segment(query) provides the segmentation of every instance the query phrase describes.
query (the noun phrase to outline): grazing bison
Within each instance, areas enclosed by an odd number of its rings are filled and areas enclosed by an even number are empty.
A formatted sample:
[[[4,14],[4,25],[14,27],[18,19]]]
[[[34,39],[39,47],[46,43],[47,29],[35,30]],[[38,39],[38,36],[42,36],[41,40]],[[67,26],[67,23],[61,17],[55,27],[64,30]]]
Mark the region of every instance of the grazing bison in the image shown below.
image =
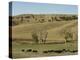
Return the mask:
[[[33,52],[37,53],[38,51],[37,50],[33,50]]]
[[[63,52],[67,52],[69,50],[63,49],[62,50]]]
[[[72,53],[78,52],[78,50],[72,50],[74,51],[69,51]]]
[[[54,52],[54,50],[48,50],[48,52]]]
[[[56,50],[53,52],[58,53],[62,53],[64,51],[62,50]]]
[[[78,50],[73,50],[73,53],[78,52]]]
[[[28,49],[27,52],[31,52],[32,50],[33,49]]]
[[[43,53],[48,53],[48,51],[43,51]]]
[[[23,49],[20,51],[24,52],[26,50]]]

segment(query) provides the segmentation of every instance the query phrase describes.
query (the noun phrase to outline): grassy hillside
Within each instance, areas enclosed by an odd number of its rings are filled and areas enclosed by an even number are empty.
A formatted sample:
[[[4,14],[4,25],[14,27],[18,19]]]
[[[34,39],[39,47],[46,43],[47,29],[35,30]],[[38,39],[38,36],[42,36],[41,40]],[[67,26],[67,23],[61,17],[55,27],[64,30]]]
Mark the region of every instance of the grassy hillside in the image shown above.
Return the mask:
[[[11,44],[9,48],[13,51],[11,51],[13,59],[14,58],[20,58],[35,57],[51,56],[55,56],[59,55],[57,56],[68,55],[74,55],[78,53],[78,41],[77,43],[78,37],[78,23],[77,18],[75,19],[73,18],[72,20],[72,15],[53,15],[56,17],[52,18],[54,16],[50,15],[18,15],[17,17],[16,15],[13,20],[12,18],[12,25],[9,26],[12,27],[12,46]],[[46,40],[45,44],[42,40],[44,36],[47,31],[47,38],[43,40]],[[38,38],[39,39],[34,39],[33,36],[36,36],[32,34],[35,33],[36,33],[36,35]],[[41,21],[41,23],[40,20],[45,20],[45,22]],[[37,44],[35,40],[39,41],[38,42]],[[46,18],[43,17],[46,16]],[[56,18],[56,19],[53,18],[57,17]],[[42,35],[39,34],[43,33],[42,34]],[[70,16],[68,17],[65,16]],[[35,18],[40,18],[38,19]],[[34,19],[34,23],[33,21]],[[38,20],[39,22],[37,22]],[[40,39],[41,37],[42,39]],[[16,20],[15,18],[16,17]]]
[[[52,22],[48,23],[50,22],[41,23],[37,23],[33,24],[35,23],[31,24],[22,24],[15,26],[12,27],[12,38],[15,39],[27,39],[25,40],[29,39],[32,39],[32,35],[31,35],[33,31],[36,32],[34,31],[38,32],[43,30],[47,30],[48,31],[48,35],[47,40],[64,40],[64,31],[70,31],[74,33],[75,34],[77,34],[77,21],[75,20],[71,21],[62,21],[58,22],[60,21],[55,21],[51,23]]]

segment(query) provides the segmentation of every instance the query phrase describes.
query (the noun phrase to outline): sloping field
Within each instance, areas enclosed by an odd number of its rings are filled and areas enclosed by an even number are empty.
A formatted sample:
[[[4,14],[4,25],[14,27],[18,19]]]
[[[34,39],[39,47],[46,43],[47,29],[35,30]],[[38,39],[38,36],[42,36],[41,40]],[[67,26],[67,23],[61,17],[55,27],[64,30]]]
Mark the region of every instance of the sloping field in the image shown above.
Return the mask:
[[[23,24],[17,25],[12,27],[12,39],[13,37],[12,46],[12,57],[15,58],[23,58],[36,57],[51,56],[55,56],[59,55],[57,56],[68,55],[73,55],[77,54],[77,50],[76,52],[73,52],[73,51],[78,49],[77,42],[78,41],[72,42],[66,42],[66,44],[64,43],[65,44],[61,43],[65,41],[64,36],[64,32],[66,31],[73,32],[74,36],[74,40],[77,34],[77,20],[72,20],[74,21],[55,21],[51,23],[52,22],[48,23],[43,23],[29,24]],[[38,32],[43,30],[46,31],[47,29],[48,34],[46,44],[28,44],[33,42],[32,39],[32,32]],[[44,51],[49,51],[51,50],[55,51],[59,50],[57,51],[62,51],[61,53],[51,52],[44,53]],[[31,52],[27,52],[28,49],[31,49],[32,51]],[[34,51],[32,50],[36,50],[38,52],[32,52]],[[65,51],[63,51],[61,50],[65,49]]]
[[[63,41],[64,39],[64,33],[62,32],[66,31],[70,31],[74,33],[74,35],[77,34],[77,20],[73,20],[71,21],[57,21],[51,22],[41,23],[37,23],[33,24],[35,23],[31,24],[22,24],[15,26],[12,27],[12,39],[27,39],[25,40],[30,39],[32,39],[32,35],[31,35],[33,31],[40,32],[38,31],[46,30],[48,33],[47,40],[55,40],[53,41],[58,40],[59,42],[59,40]]]

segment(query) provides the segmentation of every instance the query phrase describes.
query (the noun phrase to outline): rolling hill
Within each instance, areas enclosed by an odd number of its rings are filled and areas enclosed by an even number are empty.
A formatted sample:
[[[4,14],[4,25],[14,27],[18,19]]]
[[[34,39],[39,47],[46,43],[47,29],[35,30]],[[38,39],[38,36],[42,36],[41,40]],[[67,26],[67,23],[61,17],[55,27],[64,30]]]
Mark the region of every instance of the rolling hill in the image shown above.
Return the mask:
[[[15,40],[20,39],[24,40],[23,39],[27,40],[28,39],[32,39],[32,34],[31,36],[32,32],[36,32],[43,31],[43,30],[48,32],[47,41],[50,41],[48,40],[53,41],[64,41],[64,31],[68,31],[73,33],[74,37],[74,41],[76,37],[74,36],[77,35],[77,20],[73,20],[71,21],[57,21],[51,22],[39,23],[25,24],[26,23],[15,26],[12,27],[12,39],[17,39]]]

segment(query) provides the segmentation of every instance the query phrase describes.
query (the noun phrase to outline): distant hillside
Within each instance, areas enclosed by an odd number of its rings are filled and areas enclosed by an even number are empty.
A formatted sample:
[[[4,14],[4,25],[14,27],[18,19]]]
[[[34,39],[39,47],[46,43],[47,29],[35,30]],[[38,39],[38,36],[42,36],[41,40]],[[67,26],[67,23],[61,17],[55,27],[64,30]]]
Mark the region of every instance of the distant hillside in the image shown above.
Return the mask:
[[[73,33],[76,37],[77,33],[77,20],[73,21],[66,21],[68,22],[64,21],[59,21],[61,22],[56,21],[52,23],[48,22],[44,23],[39,23],[33,24],[35,23],[31,24],[23,24],[15,26],[12,27],[12,38],[15,39],[27,39],[25,40],[29,39],[32,39],[32,32],[35,31],[33,32],[38,32],[44,30],[48,31],[48,35],[47,40],[54,40],[52,41],[59,40],[64,41],[64,31],[74,32]],[[76,38],[75,36],[74,39]]]
[[[12,21],[12,26],[13,26],[26,23],[28,24],[29,22],[29,24],[32,23],[39,23],[50,22],[59,21],[63,21],[74,20],[78,19],[78,16],[77,15],[67,14],[24,14],[15,16],[10,17],[12,16],[8,17],[10,18],[10,21]]]
[[[33,40],[32,35],[35,31],[36,32],[39,38],[39,34],[43,31],[47,31],[48,33],[47,38],[47,42],[51,42],[56,41],[64,42],[65,41],[65,37],[67,34],[72,36],[73,40],[77,40],[78,30],[77,32],[78,28],[78,16],[76,15],[62,14],[57,15],[59,14],[21,14],[23,15],[11,16],[13,17],[9,16],[10,20],[9,18],[10,26],[11,28],[12,26],[12,39],[16,41],[19,41],[17,40],[22,41],[24,40],[27,41]]]

